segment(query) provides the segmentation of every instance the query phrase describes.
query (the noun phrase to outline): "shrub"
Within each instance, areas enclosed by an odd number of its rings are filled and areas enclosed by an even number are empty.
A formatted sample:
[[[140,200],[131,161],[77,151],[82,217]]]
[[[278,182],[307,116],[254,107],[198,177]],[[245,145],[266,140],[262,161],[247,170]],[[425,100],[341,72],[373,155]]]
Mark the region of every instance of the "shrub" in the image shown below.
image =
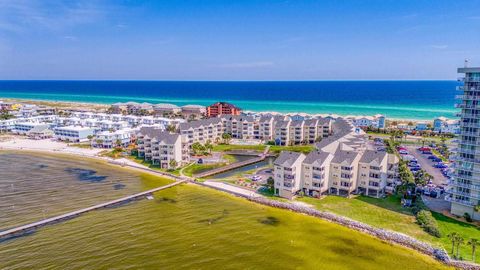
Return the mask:
[[[416,215],[417,222],[424,230],[425,231],[431,235],[437,237],[441,237],[441,234],[438,228],[438,226],[437,222],[432,215],[430,211],[426,210],[420,210]]]
[[[463,216],[467,222],[472,222],[473,221],[471,216],[469,215],[471,214],[466,213],[465,212]]]

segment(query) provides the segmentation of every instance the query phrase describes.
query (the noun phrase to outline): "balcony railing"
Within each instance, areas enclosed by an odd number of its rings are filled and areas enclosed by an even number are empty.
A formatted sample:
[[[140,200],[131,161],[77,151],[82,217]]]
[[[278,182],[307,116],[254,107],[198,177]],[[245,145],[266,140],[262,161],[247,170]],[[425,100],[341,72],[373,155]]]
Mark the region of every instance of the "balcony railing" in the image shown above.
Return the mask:
[[[478,199],[476,200],[480,199],[480,195],[470,192],[463,192],[459,191],[452,187],[446,190],[446,193],[456,195],[458,195],[471,198]]]

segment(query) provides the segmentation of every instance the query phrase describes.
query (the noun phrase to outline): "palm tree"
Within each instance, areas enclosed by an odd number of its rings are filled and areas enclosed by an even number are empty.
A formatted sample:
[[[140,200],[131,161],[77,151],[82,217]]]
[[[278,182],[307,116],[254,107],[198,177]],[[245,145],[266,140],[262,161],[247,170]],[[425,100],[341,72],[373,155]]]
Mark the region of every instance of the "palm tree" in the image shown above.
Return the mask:
[[[222,139],[223,139],[225,144],[229,144],[230,141],[232,137],[231,134],[227,133],[223,133],[222,135]]]
[[[458,234],[457,232],[453,232],[447,235],[447,236],[451,241],[452,245],[452,249],[451,253],[452,255],[454,254],[454,250]]]
[[[176,126],[174,125],[168,125],[166,129],[167,131],[172,133],[176,132]]]
[[[208,151],[210,154],[213,149],[213,145],[212,145],[210,140],[207,140],[204,146],[207,151],[208,149]]]
[[[464,243],[464,238],[462,236],[458,235],[457,234],[456,241],[456,258],[459,259],[459,246]]]
[[[475,262],[475,259],[476,247],[480,242],[478,239],[471,238],[468,242],[468,243],[472,248],[472,261]]]
[[[171,168],[175,169],[177,166],[178,165],[176,160],[172,159],[173,160],[170,160],[169,164]]]

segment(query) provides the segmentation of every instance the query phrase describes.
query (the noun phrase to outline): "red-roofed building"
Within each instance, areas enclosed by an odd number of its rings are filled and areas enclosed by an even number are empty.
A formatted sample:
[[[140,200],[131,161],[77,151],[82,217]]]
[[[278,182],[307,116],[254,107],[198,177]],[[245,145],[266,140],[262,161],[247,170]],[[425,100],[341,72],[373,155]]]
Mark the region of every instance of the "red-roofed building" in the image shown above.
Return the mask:
[[[240,115],[240,114],[242,110],[234,105],[226,102],[218,102],[216,103],[211,105],[207,107],[207,116],[210,117],[216,117],[220,115]]]

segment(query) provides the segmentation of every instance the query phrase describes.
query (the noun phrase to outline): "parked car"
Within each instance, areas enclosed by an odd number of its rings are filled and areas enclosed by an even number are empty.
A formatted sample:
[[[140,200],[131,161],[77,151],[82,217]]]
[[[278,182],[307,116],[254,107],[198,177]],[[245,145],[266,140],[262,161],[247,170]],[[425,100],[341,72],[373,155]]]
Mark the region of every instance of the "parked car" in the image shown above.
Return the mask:
[[[448,168],[448,166],[440,162],[436,164],[433,166],[436,168]]]
[[[430,151],[423,151],[422,154],[431,155],[432,155],[432,152]]]
[[[434,162],[440,162],[443,160],[440,158],[436,157],[431,160]]]
[[[399,150],[398,152],[400,153],[398,154],[405,155],[409,154],[409,152],[405,150]]]
[[[428,147],[421,147],[417,149],[422,152],[426,151],[430,151],[431,149]]]
[[[427,157],[429,158],[427,159],[433,159],[437,157],[435,155],[431,155]]]
[[[413,172],[414,172],[418,171],[422,168],[418,167],[414,167],[409,169]]]

